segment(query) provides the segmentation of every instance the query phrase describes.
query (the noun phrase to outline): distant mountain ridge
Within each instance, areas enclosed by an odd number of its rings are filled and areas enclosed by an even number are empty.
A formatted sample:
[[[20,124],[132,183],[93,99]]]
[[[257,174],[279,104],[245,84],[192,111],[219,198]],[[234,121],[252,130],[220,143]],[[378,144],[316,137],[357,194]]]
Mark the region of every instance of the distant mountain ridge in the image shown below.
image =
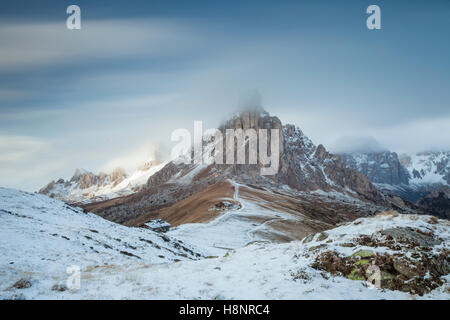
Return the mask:
[[[372,183],[377,183],[395,185],[409,184],[410,175],[407,169],[403,166],[395,152],[385,151],[380,152],[360,153],[341,154],[344,165],[352,169],[357,170],[365,175],[370,179]]]
[[[394,185],[405,184],[423,185],[432,184],[450,184],[450,151],[422,152],[414,154],[401,154],[399,157],[396,152],[386,151],[378,152],[360,152],[344,153],[340,154],[345,165],[366,174],[373,183],[385,183]]]
[[[437,152],[422,152],[409,155],[405,154],[400,156],[399,159],[402,164],[408,171],[410,175],[410,183],[415,185],[432,184],[450,185],[450,151],[441,151]]]
[[[395,152],[387,151],[379,152],[360,152],[341,154],[344,164],[348,167],[359,171],[365,174],[377,188],[388,193],[394,194],[414,203],[431,193],[441,188],[450,185],[450,151],[421,152],[414,154],[403,154],[399,156]]]
[[[128,175],[122,168],[116,168],[109,174],[102,172],[95,174],[85,170],[77,169],[70,180],[59,179],[51,182],[40,190],[39,193],[70,203],[85,203],[95,201],[99,201],[126,195],[139,191],[147,181],[149,177],[165,165],[155,162],[146,162],[137,170]]]

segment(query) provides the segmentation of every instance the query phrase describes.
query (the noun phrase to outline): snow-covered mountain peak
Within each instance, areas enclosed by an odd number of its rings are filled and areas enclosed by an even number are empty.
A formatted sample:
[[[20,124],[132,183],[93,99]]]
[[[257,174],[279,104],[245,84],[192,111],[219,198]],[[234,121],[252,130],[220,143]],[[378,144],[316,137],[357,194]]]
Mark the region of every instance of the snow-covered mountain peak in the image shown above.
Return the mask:
[[[410,173],[411,178],[410,183],[417,185],[434,184],[450,185],[450,151],[437,151],[435,152],[422,152],[408,155],[404,154],[400,156],[400,161]]]
[[[396,195],[404,199],[417,204],[428,202],[428,200],[418,201],[429,194],[429,193],[450,185],[450,151],[428,152],[421,152],[414,154],[401,154],[399,157],[396,152],[386,151],[381,152],[357,153],[341,154],[345,167],[357,170],[367,176],[376,187],[386,193]],[[432,214],[439,212],[439,216],[448,216],[450,213],[448,209],[446,214],[445,206],[448,208],[448,204],[440,204],[433,202],[437,207],[437,211],[429,205],[425,206],[421,206],[421,209]]]
[[[128,174],[121,168],[116,168],[109,174],[102,172],[97,174],[81,169],[77,169],[72,177],[68,180],[61,179],[51,182],[38,192],[70,203],[82,202],[84,203],[103,200],[126,195],[139,191],[143,185],[147,182],[148,178],[165,165],[150,161],[142,164],[139,169]]]

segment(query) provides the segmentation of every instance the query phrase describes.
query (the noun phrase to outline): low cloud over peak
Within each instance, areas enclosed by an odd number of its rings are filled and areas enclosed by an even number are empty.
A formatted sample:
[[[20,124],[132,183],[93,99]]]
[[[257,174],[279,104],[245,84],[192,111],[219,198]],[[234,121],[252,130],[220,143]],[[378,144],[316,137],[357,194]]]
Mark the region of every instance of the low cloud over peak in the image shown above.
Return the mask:
[[[337,153],[352,153],[356,152],[363,153],[368,153],[388,151],[388,149],[384,147],[374,138],[370,136],[345,136],[338,139],[330,148],[332,152]]]

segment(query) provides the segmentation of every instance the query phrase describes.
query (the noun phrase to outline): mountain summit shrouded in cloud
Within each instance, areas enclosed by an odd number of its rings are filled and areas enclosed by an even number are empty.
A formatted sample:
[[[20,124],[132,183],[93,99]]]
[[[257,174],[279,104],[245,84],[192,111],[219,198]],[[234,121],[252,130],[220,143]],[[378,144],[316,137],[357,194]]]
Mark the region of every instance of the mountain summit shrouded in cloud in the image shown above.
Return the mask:
[[[242,92],[256,87],[264,97],[264,107],[283,121],[297,124],[313,139],[332,149],[337,136],[371,136],[391,151],[413,153],[433,149],[450,150],[450,141],[446,139],[450,117],[448,103],[450,99],[448,63],[450,44],[446,41],[450,25],[446,15],[448,2],[435,1],[435,9],[431,10],[423,2],[382,4],[383,28],[370,32],[365,25],[366,9],[357,1],[342,3],[287,2],[283,5],[244,3],[238,1],[216,2],[212,6],[199,3],[187,5],[182,2],[158,3],[138,0],[133,7],[121,2],[109,4],[107,11],[101,3],[81,1],[82,30],[67,30],[65,23],[66,15],[64,6],[53,1],[42,1],[36,3],[4,1],[0,6],[2,49],[0,53],[0,134],[2,141],[25,136],[48,145],[46,153],[35,153],[32,145],[21,145],[41,170],[25,179],[18,179],[26,169],[20,164],[2,156],[6,170],[0,177],[0,184],[35,190],[51,179],[60,176],[70,177],[73,168],[82,167],[95,172],[102,170],[105,163],[117,157],[117,150],[130,149],[129,144],[159,143],[170,139],[170,133],[178,127],[191,128],[194,119],[217,123],[243,103]],[[420,32],[412,33],[403,27],[412,20],[421,26]],[[332,11],[338,19],[329,19],[323,15],[324,9]],[[374,148],[369,140],[361,143]],[[9,153],[2,146],[0,154]]]

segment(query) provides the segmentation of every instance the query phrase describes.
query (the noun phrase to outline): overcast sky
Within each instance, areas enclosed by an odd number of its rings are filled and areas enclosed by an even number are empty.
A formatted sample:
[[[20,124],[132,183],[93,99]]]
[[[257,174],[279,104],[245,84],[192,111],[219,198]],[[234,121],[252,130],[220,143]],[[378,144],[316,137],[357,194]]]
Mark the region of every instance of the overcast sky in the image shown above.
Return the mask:
[[[286,123],[295,123],[317,144],[321,143],[334,152],[362,147],[388,149],[399,153],[450,148],[450,1],[425,1],[185,1],[31,1],[3,0],[0,4],[0,186],[37,190],[51,180],[70,177],[77,167],[96,172],[110,170],[115,166],[132,166],[154,155],[155,149],[169,150],[170,132],[181,127],[193,130],[193,120],[203,120],[205,128],[214,126],[235,110],[243,96],[255,90],[261,94],[263,107]],[[381,7],[382,30],[366,29],[366,7],[376,3]],[[66,7],[72,4],[81,6],[82,30],[66,29]]]

